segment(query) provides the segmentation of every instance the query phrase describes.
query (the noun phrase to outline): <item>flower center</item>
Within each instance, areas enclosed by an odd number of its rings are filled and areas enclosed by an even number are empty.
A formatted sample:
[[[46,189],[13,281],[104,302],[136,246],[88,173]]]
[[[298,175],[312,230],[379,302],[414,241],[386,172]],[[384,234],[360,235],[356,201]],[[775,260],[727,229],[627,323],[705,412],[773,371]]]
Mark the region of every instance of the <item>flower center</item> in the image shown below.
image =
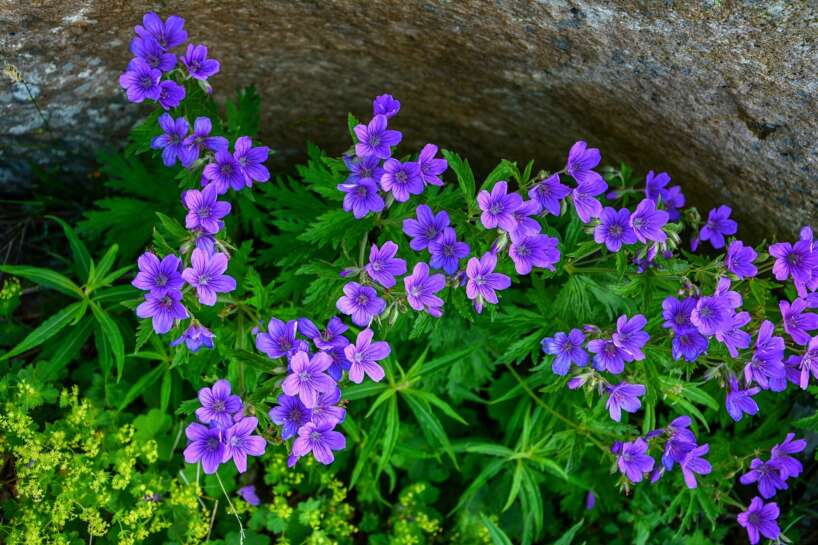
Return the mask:
[[[211,214],[211,210],[210,207],[204,207],[199,209],[197,213],[200,219],[204,219],[209,218]]]
[[[364,306],[369,302],[369,298],[365,295],[361,294],[362,295],[358,295],[355,299],[356,303],[360,306]]]
[[[623,228],[619,225],[614,225],[609,227],[609,234],[615,237],[619,237],[621,236],[623,232]]]
[[[140,80],[140,86],[144,88],[145,89],[149,89],[153,87],[154,83],[153,79],[148,75],[144,75]]]
[[[408,179],[406,172],[402,171],[401,171],[397,173],[396,172],[395,177],[396,181],[402,184],[406,183]]]
[[[320,433],[316,431],[312,431],[309,436],[312,441],[316,442],[320,441],[321,437]]]
[[[213,403],[213,411],[216,412],[224,412],[225,410],[225,405],[224,401],[220,400]]]
[[[233,174],[233,168],[231,164],[229,163],[225,163],[220,166],[220,171],[223,176],[229,176]]]
[[[495,203],[491,205],[489,210],[490,214],[495,215],[499,214],[503,209],[502,205],[498,203]]]
[[[220,444],[220,441],[215,437],[210,437],[207,441],[207,448],[212,451],[213,451],[217,450]]]
[[[160,273],[156,278],[155,282],[157,286],[162,287],[163,287],[167,284],[168,280],[168,279],[166,275],[162,273]]]

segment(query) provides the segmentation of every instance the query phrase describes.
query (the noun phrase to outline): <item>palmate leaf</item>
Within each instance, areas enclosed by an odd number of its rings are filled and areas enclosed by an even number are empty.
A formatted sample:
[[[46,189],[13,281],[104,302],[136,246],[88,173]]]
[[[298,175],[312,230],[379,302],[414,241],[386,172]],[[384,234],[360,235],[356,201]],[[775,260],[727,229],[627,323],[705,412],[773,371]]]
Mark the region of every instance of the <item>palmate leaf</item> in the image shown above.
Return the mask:
[[[443,150],[442,155],[447,160],[449,168],[455,173],[460,188],[470,214],[475,207],[476,186],[475,178],[469,163],[454,152],[447,150]]]

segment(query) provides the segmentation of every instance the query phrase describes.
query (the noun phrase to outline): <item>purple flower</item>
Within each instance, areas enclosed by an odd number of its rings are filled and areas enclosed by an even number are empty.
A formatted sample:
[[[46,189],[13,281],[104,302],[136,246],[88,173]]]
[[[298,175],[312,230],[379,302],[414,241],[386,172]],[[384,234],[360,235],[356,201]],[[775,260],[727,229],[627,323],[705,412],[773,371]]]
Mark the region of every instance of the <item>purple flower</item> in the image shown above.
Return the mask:
[[[391,351],[388,343],[384,341],[379,341],[372,343],[373,331],[370,329],[365,329],[358,334],[355,344],[348,345],[344,350],[347,358],[351,364],[349,372],[349,379],[356,384],[360,384],[363,380],[365,374],[374,381],[378,382],[384,378],[384,370],[377,362],[388,357]]]
[[[222,428],[227,428],[233,424],[232,416],[242,409],[243,404],[239,396],[231,394],[231,386],[228,380],[222,379],[215,382],[211,389],[206,387],[199,390],[198,397],[201,407],[195,411],[197,418],[204,424],[214,424]]]
[[[712,468],[711,464],[702,457],[709,452],[709,445],[705,444],[696,447],[689,451],[680,462],[680,466],[682,471],[685,483],[689,489],[697,488],[696,474],[703,475],[711,474]]]
[[[266,442],[260,435],[251,435],[256,429],[258,425],[258,419],[252,416],[243,418],[225,431],[225,447],[224,462],[232,458],[239,473],[244,473],[247,468],[247,456],[260,456],[264,454]]]
[[[560,259],[560,253],[558,249],[558,239],[549,236],[538,234],[524,237],[513,242],[509,249],[509,255],[514,263],[516,272],[521,275],[529,274],[533,267],[537,267],[546,268],[550,270],[555,270],[554,266]]]
[[[560,332],[555,333],[554,337],[550,337],[544,338],[541,342],[542,350],[546,353],[556,356],[552,363],[552,372],[563,377],[569,370],[571,363],[581,367],[587,365],[589,358],[587,352],[583,348],[585,337],[581,330],[574,328],[567,334]]]
[[[623,350],[618,347],[612,340],[604,339],[594,339],[589,342],[587,347],[589,351],[595,355],[593,358],[593,367],[599,371],[607,371],[616,374],[621,374],[624,370],[624,365],[625,361],[631,361],[632,357]]]
[[[333,427],[344,420],[346,414],[346,410],[337,406],[341,395],[340,389],[336,388],[329,393],[318,393],[315,404],[311,410],[311,422],[319,426],[326,424],[332,425]]]
[[[312,340],[316,347],[322,350],[330,350],[338,347],[342,348],[349,344],[349,340],[343,335],[349,328],[338,316],[333,316],[328,322],[325,329],[321,330],[311,321],[306,318],[299,318],[298,323],[298,328],[301,333]]]
[[[257,506],[261,504],[261,502],[256,492],[254,485],[248,485],[238,489],[237,494],[246,502],[250,505]]]
[[[565,172],[576,180],[580,184],[587,182],[595,184],[602,182],[607,187],[601,175],[592,170],[601,162],[601,154],[598,148],[587,148],[587,143],[584,141],[577,141],[570,149],[565,168]]]
[[[336,308],[344,314],[351,316],[353,323],[359,326],[366,326],[370,323],[374,316],[381,314],[386,308],[386,304],[384,300],[377,296],[376,290],[369,286],[363,286],[355,282],[349,282],[343,288],[344,296],[340,297],[336,304]]]
[[[683,332],[695,328],[690,320],[691,314],[696,305],[696,299],[692,297],[688,297],[681,301],[671,296],[667,296],[663,301],[662,306],[663,309],[662,316],[665,320],[661,326],[667,329],[671,329],[676,333]]]
[[[263,163],[267,161],[269,152],[269,147],[265,146],[253,147],[251,138],[247,136],[242,136],[237,139],[234,144],[234,158],[238,164],[245,181],[245,185],[248,187],[252,186],[253,181],[262,183],[268,181],[270,177],[270,173]]]
[[[707,223],[701,229],[698,237],[701,241],[705,241],[709,240],[712,246],[717,249],[724,247],[725,242],[724,235],[732,235],[736,233],[738,225],[735,221],[729,218],[732,209],[725,205],[723,205],[718,208],[709,210]]]
[[[795,434],[789,432],[782,443],[774,445],[771,450],[771,463],[774,463],[779,469],[781,478],[785,479],[798,477],[803,470],[802,464],[790,455],[804,451],[806,447],[806,441],[802,439],[794,440]]]
[[[258,350],[264,353],[270,358],[274,359],[286,356],[291,356],[300,351],[306,351],[306,347],[299,342],[296,338],[296,334],[299,326],[299,322],[295,320],[291,320],[286,323],[276,318],[271,318],[267,327],[267,332],[259,333],[256,337],[256,346]]]
[[[201,461],[203,470],[207,474],[211,474],[215,473],[219,465],[224,461],[226,448],[222,441],[222,430],[218,428],[209,428],[194,422],[187,426],[185,433],[189,441],[187,446],[184,451],[184,458],[186,463],[196,463]]]
[[[437,269],[442,268],[447,274],[452,275],[458,270],[460,259],[467,257],[470,250],[468,243],[456,241],[456,233],[454,229],[450,227],[444,227],[441,235],[428,243],[428,249],[431,256],[430,263],[431,267]],[[415,221],[413,220],[404,220],[407,221]]]
[[[666,431],[668,438],[666,442],[661,460],[662,464],[668,471],[672,469],[675,463],[681,463],[689,452],[696,448],[696,437],[689,428],[691,424],[691,420],[689,416],[681,416],[674,419],[667,427]]]
[[[228,266],[228,257],[222,253],[216,253],[211,256],[198,248],[193,250],[191,258],[191,267],[185,269],[182,273],[183,279],[196,289],[199,302],[207,306],[215,306],[217,299],[217,293],[228,293],[236,289],[236,282],[233,277],[223,274]]]
[[[707,338],[702,335],[695,329],[690,329],[675,333],[672,343],[672,353],[674,360],[680,360],[683,356],[686,361],[694,361],[707,350],[709,342]]]
[[[417,207],[416,212],[417,220],[409,218],[403,220],[403,232],[411,238],[410,244],[410,248],[416,251],[419,251],[425,248],[440,237],[444,230],[449,224],[449,217],[447,212],[443,210],[433,215],[431,208],[425,204]]]
[[[292,448],[292,454],[297,457],[301,457],[311,452],[317,461],[326,465],[331,464],[334,460],[334,456],[332,451],[344,449],[346,445],[344,436],[340,433],[333,430],[333,425],[326,423],[322,425],[317,425],[311,422],[305,425],[298,430],[298,437],[294,442]]]
[[[391,153],[391,147],[398,145],[402,139],[402,135],[399,131],[387,129],[387,117],[384,115],[375,115],[368,125],[359,124],[353,129],[358,142],[355,146],[355,152],[358,157],[368,157],[373,155],[381,159],[386,159],[390,157]]]
[[[621,419],[621,411],[623,410],[629,413],[634,413],[642,406],[639,398],[645,394],[646,390],[645,386],[640,384],[629,384],[624,382],[614,386],[610,385],[606,386],[609,397],[606,403],[606,406],[612,419],[619,423]]]
[[[673,222],[678,221],[681,217],[680,209],[684,207],[685,203],[685,197],[682,192],[681,187],[677,185],[678,186],[673,186],[666,190],[662,194],[662,198],[669,215],[669,220]]]
[[[164,133],[152,139],[151,148],[156,149],[162,149],[162,156],[164,165],[170,167],[174,165],[178,159],[182,165],[186,167],[190,165],[195,159],[194,155],[190,147],[186,146],[184,143],[189,131],[189,125],[187,121],[183,116],[175,120],[168,114],[166,113],[159,117],[158,122]]]
[[[166,110],[176,108],[186,96],[186,92],[184,87],[171,80],[164,80],[159,85],[159,94],[157,100],[162,107]]]
[[[433,144],[426,144],[420,152],[417,163],[419,168],[419,175],[424,185],[430,184],[431,185],[442,186],[443,182],[439,176],[448,169],[448,164],[446,159],[435,157],[438,151],[438,147]]]
[[[198,80],[204,81],[219,72],[220,64],[218,60],[210,59],[207,58],[208,50],[205,45],[198,45],[188,44],[185,55],[182,58],[181,62],[187,69],[190,76]]]
[[[153,68],[141,58],[134,58],[129,63],[126,71],[120,75],[119,80],[120,86],[126,90],[127,97],[130,102],[141,103],[146,99],[157,100],[160,95],[160,81],[162,73],[159,69]]]
[[[596,497],[593,491],[588,491],[586,495],[586,499],[585,506],[586,510],[593,510],[596,504]]]
[[[394,116],[400,111],[400,101],[394,98],[389,94],[385,94],[376,97],[373,102],[373,116],[382,115],[389,119]]]
[[[756,545],[760,540],[760,535],[772,540],[777,539],[780,534],[780,529],[777,523],[777,519],[779,515],[779,508],[775,502],[766,504],[758,497],[754,497],[747,511],[740,513],[737,517],[738,523],[747,530],[749,539],[751,545]]]
[[[772,271],[777,280],[784,281],[791,276],[794,281],[805,283],[810,282],[813,271],[818,265],[818,252],[813,252],[812,242],[807,240],[800,240],[793,244],[788,242],[778,243],[769,246],[769,254],[776,258]]]
[[[383,210],[385,204],[374,182],[367,180],[362,180],[357,183],[350,184],[346,183],[337,185],[337,188],[345,193],[343,201],[343,209],[348,212],[352,211],[355,218],[358,219],[362,218],[370,212],[379,212]]]
[[[579,183],[572,191],[572,198],[578,216],[583,223],[588,223],[594,218],[599,217],[603,209],[602,204],[594,197],[605,192],[607,188],[607,184],[601,179],[594,181],[584,181]]]
[[[160,46],[166,49],[172,49],[180,45],[186,41],[188,36],[184,28],[184,19],[174,15],[168,17],[165,23],[155,12],[148,12],[143,17],[143,25],[137,25],[134,29],[137,35],[143,38],[152,37],[158,42]]]
[[[751,463],[749,471],[741,476],[739,480],[744,485],[757,483],[759,493],[766,499],[772,498],[780,490],[788,489],[786,482],[781,478],[780,469],[777,463],[772,461],[765,462],[758,458],[754,458]]]
[[[640,242],[645,243],[649,240],[657,242],[663,242],[668,238],[662,228],[668,222],[669,216],[667,212],[656,209],[656,204],[653,200],[647,199],[643,199],[630,217],[630,224],[634,232],[636,237]]]
[[[169,53],[151,36],[144,37],[146,38],[138,37],[134,38],[131,42],[130,47],[131,52],[137,57],[145,61],[151,68],[158,69],[162,72],[167,72],[172,70],[176,65],[177,60],[176,55]]]
[[[818,336],[811,338],[805,353],[800,359],[798,363],[798,369],[800,370],[799,385],[801,389],[806,389],[809,383],[810,373],[818,380]]]
[[[783,361],[785,344],[782,337],[773,336],[774,326],[772,322],[765,320],[760,327],[758,332],[755,351],[753,357],[746,365],[744,369],[745,380],[748,384],[754,381],[764,388],[769,388],[770,379],[783,379],[787,376]]]
[[[269,412],[270,419],[276,424],[282,427],[281,436],[282,440],[286,440],[296,435],[299,428],[309,422],[312,416],[311,410],[305,407],[298,396],[289,396],[285,394],[280,394],[277,399],[278,405],[272,408]]]
[[[218,193],[221,194],[226,193],[229,188],[239,191],[246,186],[245,177],[242,171],[240,164],[228,150],[218,150],[215,154],[214,161],[206,165],[203,171],[205,178],[215,185]]]
[[[614,344],[625,352],[633,359],[638,361],[643,360],[645,356],[641,350],[650,338],[649,334],[642,330],[647,323],[647,319],[643,315],[639,314],[629,319],[624,315],[620,316],[617,321],[617,330],[612,336],[612,340]]]
[[[519,194],[515,193],[507,194],[508,185],[506,181],[500,181],[495,184],[490,193],[484,190],[480,191],[477,197],[477,201],[479,206],[482,211],[481,222],[486,229],[493,229],[499,227],[507,232],[511,232],[515,230],[517,223],[513,213],[522,205],[523,201]]]
[[[629,480],[635,483],[642,481],[644,474],[649,472],[653,469],[655,462],[651,456],[647,455],[648,445],[642,438],[637,438],[635,441],[623,443],[618,454],[617,464],[620,472],[627,476]]]
[[[282,389],[286,395],[299,397],[305,407],[312,408],[316,405],[318,392],[331,393],[336,387],[336,383],[325,372],[332,363],[331,357],[321,351],[310,358],[307,353],[302,351],[295,354],[290,361],[291,372],[282,383]]]
[[[732,320],[733,312],[728,301],[725,297],[713,296],[704,296],[699,299],[691,313],[690,318],[691,322],[698,330],[702,335],[711,336],[718,332],[726,331],[732,327]]]
[[[185,220],[186,229],[200,229],[204,232],[211,234],[217,233],[223,225],[221,219],[231,212],[231,203],[216,200],[218,196],[215,185],[209,184],[201,191],[193,189],[185,191],[183,195],[183,202],[188,211]]]
[[[351,364],[346,357],[344,349],[349,343],[346,338],[343,339],[348,342],[343,346],[336,346],[322,351],[331,357],[332,363],[327,371],[331,378],[337,382],[341,380],[344,371],[350,368]]]
[[[415,311],[422,311],[424,310],[434,317],[440,317],[442,313],[441,308],[445,302],[440,298],[434,294],[443,289],[445,285],[445,277],[440,274],[429,275],[429,268],[426,263],[420,262],[415,265],[412,275],[404,277],[404,284],[408,303]]]
[[[177,346],[183,342],[190,351],[195,353],[203,346],[208,349],[212,349],[214,345],[213,340],[215,336],[212,332],[202,325],[194,323],[188,327],[180,337],[171,342],[171,346]]]
[[[740,390],[737,380],[731,377],[729,385],[729,390],[726,396],[726,408],[728,413],[735,422],[740,421],[745,413],[751,415],[757,414],[759,408],[752,396],[760,392],[760,388],[756,387],[749,388],[745,390]]]
[[[344,184],[357,184],[366,181],[378,184],[384,172],[383,168],[380,165],[380,160],[375,156],[371,156],[363,158],[357,157],[352,158],[345,155],[343,158],[345,164],[350,173],[349,177],[345,180]]]
[[[729,353],[733,358],[737,358],[739,350],[748,348],[751,343],[751,335],[740,329],[742,327],[751,321],[751,315],[747,312],[740,312],[731,317],[731,326],[715,333],[716,339],[727,347]]]
[[[600,223],[596,227],[594,233],[594,240],[600,244],[604,243],[609,251],[616,252],[620,250],[623,245],[633,244],[637,242],[637,237],[630,225],[630,214],[627,208],[620,209],[618,212],[613,208],[605,207],[600,215]]]
[[[555,173],[543,181],[533,187],[528,194],[529,198],[536,200],[539,204],[541,209],[555,216],[559,216],[561,209],[561,201],[571,193],[571,189],[565,185],[561,184],[559,174]]]
[[[671,177],[666,172],[662,172],[656,175],[653,170],[647,172],[646,179],[645,196],[657,203],[665,190],[665,186],[671,181]]]
[[[422,193],[424,188],[420,173],[418,163],[414,162],[406,162],[402,163],[395,158],[390,158],[385,161],[383,166],[384,172],[380,180],[380,184],[382,189],[387,192],[391,191],[396,201],[401,202],[405,202],[409,199],[410,195],[418,195]]]
[[[757,253],[752,247],[744,246],[743,242],[739,240],[734,240],[728,247],[725,262],[726,268],[740,279],[748,278],[756,276],[757,272],[757,268],[753,265],[753,261],[757,258]]]
[[[227,152],[229,144],[226,138],[219,136],[210,136],[212,129],[212,124],[210,119],[206,117],[197,117],[195,121],[192,134],[186,137],[183,144],[188,147],[193,157],[193,161],[197,160],[202,152],[206,150],[214,152],[223,151]]]
[[[490,252],[485,254],[479,259],[471,257],[466,268],[466,293],[468,298],[474,301],[475,310],[480,314],[485,301],[496,305],[498,301],[495,291],[503,290],[511,286],[511,279],[506,275],[494,272],[497,262],[496,255]]]
[[[538,202],[534,200],[523,201],[521,206],[516,209],[513,213],[514,218],[516,222],[516,226],[514,230],[510,232],[511,240],[516,241],[531,235],[536,235],[540,233],[542,228],[539,222],[531,216],[540,212],[540,206]]]
[[[394,286],[396,282],[395,277],[406,273],[407,269],[406,261],[395,257],[398,250],[398,245],[391,241],[386,241],[379,250],[376,244],[372,244],[369,256],[369,262],[364,269],[371,278],[386,288],[390,288]]]
[[[152,318],[152,326],[155,332],[159,334],[167,333],[173,326],[174,321],[178,319],[183,319],[188,317],[188,312],[181,302],[182,295],[180,291],[176,290],[170,290],[159,297],[150,293],[145,294],[145,301],[137,307],[136,313],[139,318]]]
[[[182,262],[178,257],[172,254],[166,256],[160,261],[156,255],[150,252],[145,252],[138,259],[138,273],[132,282],[133,286],[142,290],[149,291],[152,296],[161,297],[170,291],[178,291],[185,284],[178,269]]]
[[[818,314],[809,312],[804,312],[807,307],[807,301],[801,298],[796,298],[791,304],[785,300],[779,301],[779,306],[783,321],[783,327],[785,331],[792,339],[796,343],[803,346],[808,344],[811,338],[809,332],[818,329]]]

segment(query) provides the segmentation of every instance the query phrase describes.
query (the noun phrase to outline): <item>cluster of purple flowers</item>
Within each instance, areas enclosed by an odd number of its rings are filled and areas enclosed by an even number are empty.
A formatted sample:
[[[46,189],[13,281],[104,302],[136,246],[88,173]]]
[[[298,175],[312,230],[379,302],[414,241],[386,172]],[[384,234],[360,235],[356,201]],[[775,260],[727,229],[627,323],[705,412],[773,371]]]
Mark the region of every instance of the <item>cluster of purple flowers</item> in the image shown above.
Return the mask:
[[[634,413],[641,407],[640,397],[646,393],[645,385],[622,382],[614,385],[608,382],[600,373],[606,372],[616,375],[624,373],[626,362],[640,361],[645,358],[642,348],[646,345],[650,337],[644,330],[647,320],[642,314],[628,318],[625,314],[618,318],[615,332],[609,337],[603,337],[600,329],[592,325],[585,326],[585,332],[575,328],[568,333],[558,332],[552,337],[544,338],[541,342],[542,351],[555,357],[552,362],[552,372],[563,377],[570,371],[571,363],[581,368],[586,367],[591,361],[591,369],[580,372],[568,381],[568,387],[572,390],[584,385],[598,388],[601,395],[607,395],[606,407],[612,419],[619,423],[622,411]],[[593,333],[596,337],[586,342],[586,333]]]
[[[760,495],[765,499],[773,498],[778,490],[787,489],[786,479],[798,477],[803,470],[802,463],[790,455],[802,452],[806,447],[806,442],[802,439],[795,439],[794,433],[788,433],[783,442],[772,447],[770,459],[766,462],[756,457],[752,460],[749,471],[740,477],[740,482],[746,485],[756,483]],[[781,533],[777,523],[779,508],[775,502],[765,504],[761,497],[755,496],[747,510],[738,515],[738,523],[747,530],[750,542],[754,544],[758,543],[761,535],[769,539],[777,539]]]
[[[192,131],[188,119],[164,113],[157,121],[163,133],[152,139],[151,148],[161,149],[163,163],[170,167],[178,162],[186,169],[202,167],[202,189],[189,189],[182,194],[182,201],[187,211],[185,226],[191,234],[190,242],[181,247],[182,258],[172,254],[161,259],[148,251],[138,259],[139,272],[132,284],[146,292],[144,302],[136,309],[139,318],[151,318],[154,331],[160,334],[168,333],[176,321],[191,317],[183,301],[185,283],[195,292],[199,303],[206,306],[215,306],[218,293],[227,293],[235,290],[236,282],[231,276],[224,274],[228,266],[228,255],[225,247],[214,236],[224,228],[223,220],[231,211],[231,204],[217,199],[231,188],[237,191],[256,182],[266,182],[270,175],[265,165],[270,149],[264,146],[254,147],[251,139],[245,135],[235,140],[233,153],[229,151],[230,143],[226,138],[213,134],[213,124],[208,117],[199,117],[194,121]],[[157,100],[165,110],[177,107],[185,97],[185,87],[171,79],[161,80],[174,74],[178,58],[170,51],[187,41],[183,18],[171,16],[165,21],[152,12],[144,16],[142,25],[135,27],[136,36],[131,43],[131,50],[136,56],[119,80],[131,101]],[[209,93],[210,89],[207,79],[219,72],[219,61],[207,58],[207,46],[189,44],[180,61],[186,71],[183,77],[195,79]],[[203,346],[212,349],[214,335],[194,318],[191,324],[171,345],[184,344],[193,352]],[[184,257],[191,249],[190,266],[182,270]]]
[[[156,101],[166,110],[176,108],[186,96],[185,87],[172,79],[177,73],[179,78],[194,78],[209,93],[211,88],[207,82],[208,78],[218,73],[220,66],[219,61],[207,58],[207,46],[189,44],[180,59],[171,51],[187,42],[188,35],[184,27],[184,20],[177,16],[169,16],[165,22],[155,13],[151,12],[144,15],[142,25],[138,25],[134,28],[136,35],[132,40],[130,48],[134,56],[119,79],[120,86],[126,90],[128,101],[140,103],[147,99]],[[185,68],[184,72],[176,68],[178,60]]]
[[[427,185],[443,185],[440,175],[448,168],[447,160],[436,157],[439,148],[432,144],[425,145],[419,154],[417,161],[402,162],[392,157],[392,149],[402,141],[402,132],[388,128],[389,122],[400,110],[400,102],[387,93],[375,98],[373,105],[373,117],[368,123],[355,126],[353,131],[357,140],[354,147],[355,157],[345,156],[344,161],[351,174],[343,184],[338,185],[338,189],[345,193],[343,204],[344,210],[352,212],[356,218],[362,218],[371,212],[378,213],[384,209],[385,203],[380,191],[386,192],[389,199],[404,203],[413,195],[420,195]]]
[[[183,452],[186,463],[201,463],[205,474],[215,473],[220,465],[232,459],[240,474],[247,470],[247,456],[262,456],[266,447],[266,440],[259,435],[253,435],[259,423],[256,417],[246,415],[245,408],[239,396],[231,393],[231,385],[226,379],[218,380],[211,388],[202,388],[197,395],[201,406],[195,412],[198,422],[190,423],[185,431],[189,443]]]
[[[354,345],[343,335],[349,328],[339,317],[332,317],[324,329],[320,329],[310,319],[302,318],[286,322],[273,318],[269,321],[267,330],[256,334],[256,347],[272,359],[287,358],[289,373],[281,385],[283,393],[278,397],[278,405],[269,411],[270,420],[281,427],[281,438],[285,441],[295,436],[288,462],[291,467],[302,457],[310,453],[322,464],[330,464],[334,459],[333,451],[345,448],[345,437],[334,428],[345,419],[346,411],[341,405],[341,393],[338,385],[346,372],[350,381],[361,384],[365,375],[377,382],[383,379],[385,370],[377,363],[390,355],[390,346],[384,341],[373,342],[373,330],[365,329],[359,333]],[[311,353],[311,343],[316,351]]]
[[[651,484],[661,479],[665,472],[673,469],[677,463],[680,467],[686,486],[691,489],[698,487],[696,475],[706,475],[712,472],[712,465],[704,458],[709,452],[709,444],[698,445],[694,433],[689,429],[692,422],[689,416],[681,416],[672,420],[666,427],[657,429],[648,433],[645,438],[638,438],[630,442],[621,443],[617,442],[610,448],[617,457],[617,465],[621,473],[634,483],[641,482],[646,474],[650,473]],[[661,464],[657,465],[653,457],[648,454],[650,443],[664,441],[661,458]]]

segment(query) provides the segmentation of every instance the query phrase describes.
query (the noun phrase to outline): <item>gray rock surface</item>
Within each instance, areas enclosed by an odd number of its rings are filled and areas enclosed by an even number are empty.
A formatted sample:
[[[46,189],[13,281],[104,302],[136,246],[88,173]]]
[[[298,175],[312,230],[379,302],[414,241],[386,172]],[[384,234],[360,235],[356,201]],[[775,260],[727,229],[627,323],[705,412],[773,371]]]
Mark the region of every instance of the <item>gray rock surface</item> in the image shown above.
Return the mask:
[[[487,1],[240,1],[0,0],[0,58],[19,67],[49,122],[48,130],[20,85],[0,82],[0,187],[25,187],[26,161],[67,161],[82,168],[98,146],[121,140],[128,127],[146,109],[125,103],[116,78],[129,59],[128,42],[144,11],[183,15],[192,41],[208,43],[213,56],[222,60],[222,73],[211,81],[222,97],[247,84],[256,84],[263,100],[262,136],[283,161],[301,153],[306,139],[339,152],[347,143],[345,112],[367,116],[371,97],[384,91],[396,95],[404,106],[395,126],[405,131],[407,150],[430,140],[466,154],[477,167],[488,169],[498,157],[539,159],[538,167],[558,167],[572,141],[582,137],[603,151],[604,161],[629,161],[639,170],[667,170],[699,207],[728,202],[749,226],[739,234],[792,234],[801,223],[818,221],[818,4],[813,0],[658,2],[629,0],[528,2],[507,0]]]

